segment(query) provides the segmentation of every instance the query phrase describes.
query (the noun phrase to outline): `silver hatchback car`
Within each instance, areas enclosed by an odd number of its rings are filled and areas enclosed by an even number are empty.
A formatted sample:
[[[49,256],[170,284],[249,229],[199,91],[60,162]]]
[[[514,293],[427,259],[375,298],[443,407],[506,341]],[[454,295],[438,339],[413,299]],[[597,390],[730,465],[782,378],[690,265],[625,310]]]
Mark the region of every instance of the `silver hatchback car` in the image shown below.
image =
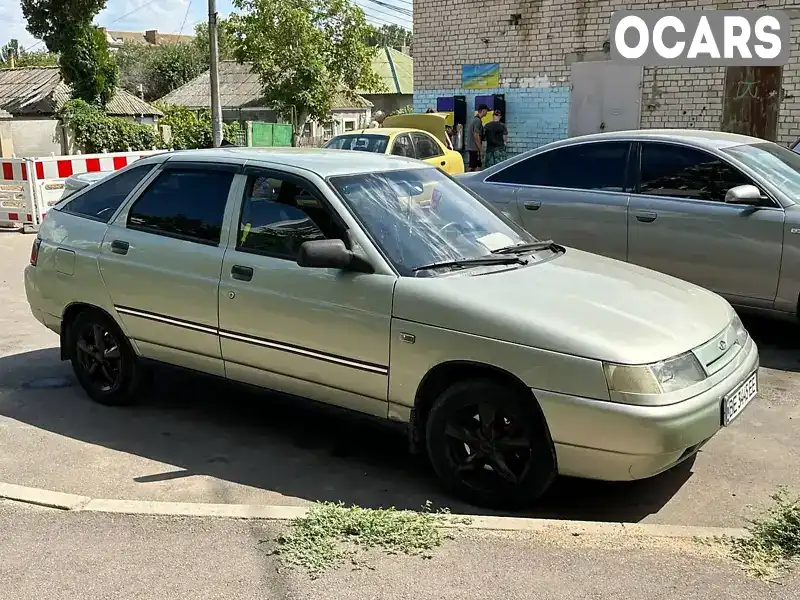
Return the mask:
[[[536,236],[556,239],[561,243],[660,271],[702,286],[726,297],[732,304],[771,315],[797,317],[800,297],[800,155],[785,147],[756,138],[720,132],[693,130],[637,130],[582,136],[551,143],[478,172],[461,176],[460,181],[503,211]]]
[[[473,503],[496,506],[528,504],[546,489],[557,473],[615,481],[647,478],[681,463],[738,416],[757,394],[758,349],[727,301],[705,289],[644,268],[538,240],[482,202],[435,167],[405,158],[331,150],[274,150],[227,149],[162,154],[146,158],[66,198],[46,215],[24,276],[27,296],[35,318],[60,335],[62,358],[71,361],[79,381],[94,400],[111,406],[131,402],[148,361],[165,363],[365,413],[404,426],[413,450],[425,450],[447,488]]]

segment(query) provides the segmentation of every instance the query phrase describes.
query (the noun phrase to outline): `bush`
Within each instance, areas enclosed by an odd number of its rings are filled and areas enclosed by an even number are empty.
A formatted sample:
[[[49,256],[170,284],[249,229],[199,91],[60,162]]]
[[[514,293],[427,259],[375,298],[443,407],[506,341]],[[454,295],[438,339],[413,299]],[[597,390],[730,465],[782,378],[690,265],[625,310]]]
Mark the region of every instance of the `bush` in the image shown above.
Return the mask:
[[[212,126],[211,111],[206,109],[197,111],[175,105],[157,105],[164,115],[159,124],[171,126],[171,139],[169,146],[175,149],[185,149],[208,148],[212,146]],[[223,138],[235,143],[240,127],[238,123],[223,124]]]
[[[150,150],[161,146],[161,140],[153,127],[136,123],[123,118],[113,117],[108,116],[103,110],[82,100],[71,100],[64,105],[60,111],[59,115],[65,125],[71,127],[74,133],[76,142],[88,153],[121,152],[131,150]]]

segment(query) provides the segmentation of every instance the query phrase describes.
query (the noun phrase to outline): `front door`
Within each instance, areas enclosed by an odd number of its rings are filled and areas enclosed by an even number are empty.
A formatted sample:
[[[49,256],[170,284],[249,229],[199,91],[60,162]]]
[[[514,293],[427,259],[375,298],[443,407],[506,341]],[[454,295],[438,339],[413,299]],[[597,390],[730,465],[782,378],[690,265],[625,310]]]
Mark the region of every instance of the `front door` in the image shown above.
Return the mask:
[[[630,143],[624,141],[589,143],[563,147],[532,156],[496,173],[487,179],[487,183],[512,184],[516,186],[515,198],[524,227],[539,239],[552,239],[558,243],[625,261],[627,252],[627,212],[628,192],[627,175]]]
[[[220,338],[227,376],[233,379],[383,417],[387,417],[388,373],[391,309],[395,277],[378,274],[362,274],[332,269],[302,268],[295,261],[302,242],[318,239],[341,239],[349,244],[349,237],[341,220],[328,206],[324,196],[314,184],[296,175],[280,171],[249,168],[247,176],[240,221],[232,224],[229,247],[225,253],[219,297]]]
[[[102,244],[99,262],[101,273],[116,310],[129,335],[145,357],[217,375],[224,375],[217,332],[219,283],[224,247],[222,232],[226,230],[226,206],[237,166],[199,164],[195,165],[168,162],[154,179],[128,207],[122,211],[108,229]]]
[[[724,199],[727,190],[735,186],[756,183],[733,166],[716,156],[701,150],[673,144],[645,142],[641,144],[640,175],[637,191],[632,197],[629,208],[629,261],[697,284],[737,301],[771,306],[776,295],[782,251],[784,210],[768,199],[759,207],[725,204]]]

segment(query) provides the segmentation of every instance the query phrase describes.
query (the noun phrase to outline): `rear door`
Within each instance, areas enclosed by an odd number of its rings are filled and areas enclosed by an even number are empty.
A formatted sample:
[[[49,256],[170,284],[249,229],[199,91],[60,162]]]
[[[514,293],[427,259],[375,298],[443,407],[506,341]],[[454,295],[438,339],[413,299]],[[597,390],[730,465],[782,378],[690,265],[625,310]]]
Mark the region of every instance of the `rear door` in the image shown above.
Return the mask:
[[[144,356],[185,367],[218,375],[224,375],[218,332],[218,294],[223,255],[228,230],[225,226],[230,219],[227,200],[239,166],[234,164],[202,163],[188,164],[175,161],[167,163],[149,184],[120,213],[110,225],[103,241],[99,258],[100,270],[114,306],[128,334]]]
[[[518,212],[525,228],[540,239],[550,239],[569,246],[622,260],[627,259],[627,206],[631,185],[629,160],[631,144],[627,140],[578,144],[554,149],[515,163],[489,177],[485,183],[514,187]]]
[[[422,160],[448,173],[448,163],[445,151],[433,137],[425,133],[416,132],[411,134],[415,150],[415,158]]]
[[[729,188],[750,183],[763,190],[757,183],[722,158],[702,150],[676,144],[644,142],[640,144],[640,176],[629,206],[629,261],[697,284],[724,295],[730,300],[771,306],[776,295],[782,250],[784,211],[777,203],[766,199],[760,207],[725,204],[724,197]]]

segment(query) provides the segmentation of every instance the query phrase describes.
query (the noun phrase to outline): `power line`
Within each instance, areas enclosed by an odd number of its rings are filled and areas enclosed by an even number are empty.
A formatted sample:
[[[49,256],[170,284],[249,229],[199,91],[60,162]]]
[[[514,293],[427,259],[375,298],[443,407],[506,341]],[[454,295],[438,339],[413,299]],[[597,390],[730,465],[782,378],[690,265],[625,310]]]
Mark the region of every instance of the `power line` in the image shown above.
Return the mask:
[[[181,35],[185,25],[188,18],[189,12],[192,4],[192,0],[189,0],[184,18],[179,31],[178,35]]]
[[[159,0],[149,0],[149,1],[117,18],[106,24],[105,27],[106,27],[126,18],[127,17],[152,4]],[[22,53],[28,52],[34,48],[44,43],[43,40],[39,40],[34,44],[26,49],[22,50]]]
[[[358,6],[366,13],[367,10],[376,12],[382,15],[385,15],[394,19],[401,19],[400,15],[393,14],[376,8],[360,5]],[[395,21],[387,24],[394,24],[392,25],[403,26]],[[409,18],[405,20],[410,20]]]
[[[380,0],[367,0],[367,1],[379,6],[385,7],[386,9],[391,10],[409,17],[413,16],[413,11],[408,9],[402,8]]]

